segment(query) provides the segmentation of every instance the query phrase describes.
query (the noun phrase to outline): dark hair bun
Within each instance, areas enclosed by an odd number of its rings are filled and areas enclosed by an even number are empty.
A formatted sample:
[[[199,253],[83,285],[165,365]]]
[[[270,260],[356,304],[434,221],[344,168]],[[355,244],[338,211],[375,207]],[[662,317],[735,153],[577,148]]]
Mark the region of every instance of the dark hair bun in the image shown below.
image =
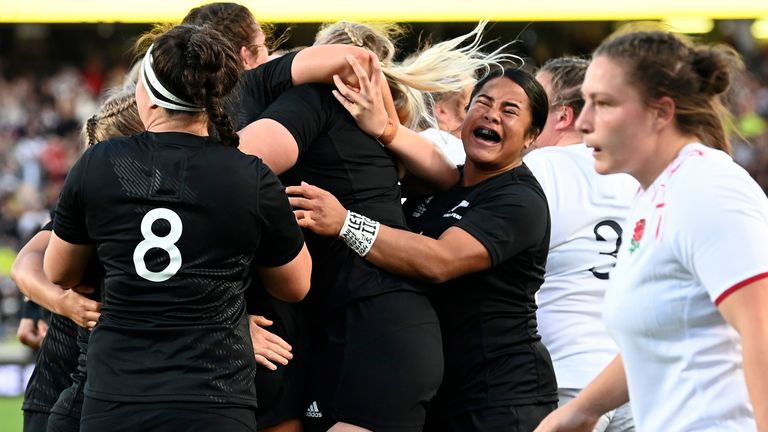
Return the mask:
[[[704,93],[711,95],[720,94],[724,92],[728,89],[730,83],[729,64],[726,54],[710,47],[702,47],[694,50],[691,60],[691,68],[701,79],[699,90]]]

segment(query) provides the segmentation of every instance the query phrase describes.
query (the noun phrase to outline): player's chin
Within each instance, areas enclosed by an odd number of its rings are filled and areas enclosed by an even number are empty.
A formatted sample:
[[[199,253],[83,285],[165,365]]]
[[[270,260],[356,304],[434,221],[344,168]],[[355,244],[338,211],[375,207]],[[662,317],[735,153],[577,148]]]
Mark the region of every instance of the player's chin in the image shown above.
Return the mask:
[[[594,156],[595,160],[594,165],[595,171],[600,174],[610,174],[616,172],[615,168],[605,156],[600,154],[595,154]]]

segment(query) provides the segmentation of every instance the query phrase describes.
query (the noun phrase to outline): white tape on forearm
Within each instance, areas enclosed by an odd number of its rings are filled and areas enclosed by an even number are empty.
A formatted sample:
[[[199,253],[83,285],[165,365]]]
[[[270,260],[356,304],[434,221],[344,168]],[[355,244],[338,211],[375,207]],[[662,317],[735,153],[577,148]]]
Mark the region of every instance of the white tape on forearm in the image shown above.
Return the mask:
[[[365,256],[370,250],[377,237],[380,230],[381,224],[378,222],[351,211],[347,211],[345,220],[340,232],[339,237],[352,249],[361,256]]]

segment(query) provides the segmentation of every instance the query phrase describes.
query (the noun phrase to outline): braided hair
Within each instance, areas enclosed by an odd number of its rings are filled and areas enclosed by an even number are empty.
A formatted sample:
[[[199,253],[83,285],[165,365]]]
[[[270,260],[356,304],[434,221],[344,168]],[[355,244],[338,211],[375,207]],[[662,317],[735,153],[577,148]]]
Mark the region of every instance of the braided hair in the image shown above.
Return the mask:
[[[201,108],[218,135],[223,144],[235,147],[239,145],[239,137],[235,132],[231,121],[224,108],[224,99],[231,91],[237,83],[241,69],[238,55],[234,48],[219,32],[208,26],[179,25],[156,37],[152,45],[152,68],[157,79],[170,93],[183,100],[188,101]],[[187,111],[165,108],[169,115],[201,115],[200,113],[191,113]]]
[[[100,107],[98,111],[85,122],[82,134],[86,147],[90,147],[98,143],[115,137],[133,135],[144,131],[144,127],[139,116],[135,100],[135,89],[131,86],[127,86],[111,94]]]

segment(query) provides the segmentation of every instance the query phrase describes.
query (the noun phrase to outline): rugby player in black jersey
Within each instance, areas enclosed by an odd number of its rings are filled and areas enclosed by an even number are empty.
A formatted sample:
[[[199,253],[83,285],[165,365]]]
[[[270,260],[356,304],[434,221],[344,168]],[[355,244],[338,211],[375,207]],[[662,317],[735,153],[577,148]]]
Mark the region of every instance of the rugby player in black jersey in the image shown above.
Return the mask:
[[[93,287],[81,285],[75,289],[64,289],[48,281],[43,272],[43,255],[49,241],[53,223],[49,222],[20,251],[14,264],[12,274],[20,290],[28,296],[51,310],[50,325],[35,362],[35,368],[26,388],[22,409],[24,413],[24,432],[39,432],[58,429],[49,429],[49,424],[61,393],[71,385],[77,367],[80,350],[78,342],[78,333],[82,331],[87,334],[85,327],[92,328],[98,319],[100,306]],[[67,430],[77,431],[79,427],[79,408],[74,421],[76,427]],[[94,281],[101,280],[98,276],[90,280]]]
[[[367,59],[367,51],[360,47],[345,45],[333,45],[309,47],[297,53],[291,53],[266,63],[268,51],[264,32],[247,8],[234,3],[217,2],[204,5],[191,10],[184,19],[184,23],[210,26],[222,33],[237,49],[244,72],[238,87],[228,97],[228,108],[236,122],[238,129],[251,123],[284,91],[293,86],[307,82],[331,82],[333,75],[337,74],[353,81],[355,75],[345,59],[346,54]],[[256,377],[258,398],[257,421],[260,430],[286,432],[300,430],[299,417],[303,415],[308,404],[306,387],[308,358],[307,339],[301,305],[284,302],[271,296],[256,283],[247,293],[248,312],[257,315],[252,317],[251,330],[257,362],[272,371],[258,370]],[[251,147],[262,145],[272,146],[285,135],[280,128],[261,130],[254,134],[252,128],[241,136],[241,148],[248,154]],[[265,162],[273,169],[280,169],[281,164],[295,152],[295,147],[270,154]],[[267,330],[255,324],[273,323]],[[302,109],[297,109],[296,116],[302,116]]]
[[[304,425],[306,431],[323,430],[339,431],[364,430],[421,431],[426,405],[436,391],[441,377],[442,363],[439,331],[434,313],[421,284],[383,272],[365,262],[339,242],[312,236],[306,238],[314,259],[312,287],[307,307],[313,331],[311,338],[313,361],[311,370],[312,394]],[[380,121],[375,128],[365,122],[365,133],[334,99],[330,86],[310,85],[288,89],[241,133],[244,151],[259,155],[279,173],[285,184],[298,184],[301,180],[316,181],[335,191],[347,205],[375,213],[396,226],[405,227],[400,204],[396,153],[411,171],[450,185],[459,178],[456,169],[431,142],[414,140],[417,134],[399,126],[399,119],[390,98],[388,111],[395,136],[385,148],[374,138],[387,128]],[[369,66],[375,78],[370,87],[389,94],[377,58],[371,54]],[[252,142],[248,137],[273,136],[268,142]],[[399,368],[399,364],[410,364],[410,368]],[[383,122],[389,124],[385,113]],[[359,73],[368,74],[359,67]]]
[[[39,349],[47,332],[49,326],[50,312],[25,297],[20,313],[20,319],[16,335],[19,342],[35,351]]]
[[[45,432],[50,412],[62,390],[71,384],[70,374],[75,370],[79,350],[76,343],[77,325],[69,316],[86,326],[88,318],[98,318],[98,303],[89,300],[76,291],[61,291],[61,298],[54,292],[52,296],[46,289],[60,290],[46,279],[42,271],[42,255],[50,237],[51,223],[49,223],[28,242],[18,254],[13,266],[11,275],[20,290],[30,299],[25,304],[25,309],[33,308],[39,312],[35,319],[44,319],[39,315],[47,310],[33,302],[32,298],[51,309],[48,329],[36,355],[34,370],[27,384],[22,405],[24,414],[23,425],[23,432]],[[90,317],[78,316],[79,307]]]
[[[34,373],[28,384],[22,408],[25,412],[25,431],[77,432],[79,428],[83,386],[85,381],[85,363],[89,331],[98,321],[100,306],[100,287],[103,274],[98,263],[92,263],[86,277],[89,287],[82,286],[75,290],[68,290],[49,282],[43,271],[43,256],[49,242],[53,224],[52,220],[21,249],[12,269],[12,276],[23,293],[53,311],[48,339],[36,361]],[[96,113],[84,125],[82,137],[88,147],[109,138],[139,133],[144,130],[136,108],[135,99],[135,80],[129,80],[125,88],[112,92]]]
[[[68,287],[79,283],[87,259],[95,252],[106,270],[102,315],[90,338],[88,373],[81,426],[83,430],[255,430],[253,377],[255,367],[242,294],[255,271],[273,295],[296,302],[306,294],[311,266],[302,237],[293,220],[278,180],[260,161],[236,151],[237,139],[220,104],[223,96],[234,86],[239,72],[237,55],[219,33],[207,28],[179,26],[158,37],[144,58],[136,96],[140,115],[149,132],[136,136],[111,140],[88,150],[71,171],[58,204],[52,239],[45,256],[45,271],[51,280]],[[209,120],[217,130],[220,141],[207,136]]]
[[[556,407],[557,389],[552,363],[536,329],[536,308],[534,296],[543,281],[550,231],[547,201],[540,185],[522,161],[523,152],[542,130],[548,114],[547,94],[532,75],[520,69],[507,69],[487,76],[475,86],[462,131],[462,138],[467,155],[460,182],[449,190],[406,206],[409,226],[414,232],[390,228],[370,219],[345,210],[330,193],[311,185],[288,187],[300,224],[322,235],[339,237],[369,262],[391,272],[434,283],[433,303],[440,319],[444,346],[445,374],[441,387],[430,406],[424,430],[439,432],[461,432],[501,430],[533,430],[541,419]],[[344,97],[357,103],[367,96],[341,87]]]

